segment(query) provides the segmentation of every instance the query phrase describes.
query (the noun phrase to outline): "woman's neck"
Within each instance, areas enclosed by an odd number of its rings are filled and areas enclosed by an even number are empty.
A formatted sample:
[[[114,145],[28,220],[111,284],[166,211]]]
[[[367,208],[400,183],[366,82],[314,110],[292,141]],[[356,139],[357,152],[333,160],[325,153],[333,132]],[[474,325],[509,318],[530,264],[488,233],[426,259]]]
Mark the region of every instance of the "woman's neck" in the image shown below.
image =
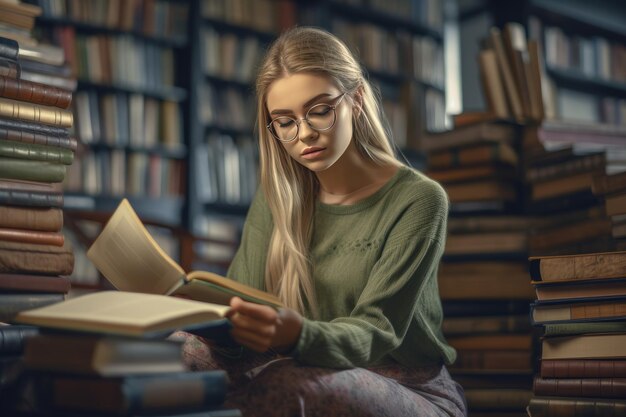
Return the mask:
[[[354,148],[354,152],[346,152],[338,162],[328,169],[317,173],[316,174],[320,184],[320,201],[327,204],[352,204],[373,194],[385,184],[396,172],[398,168],[396,165],[379,165],[371,161],[364,158]]]

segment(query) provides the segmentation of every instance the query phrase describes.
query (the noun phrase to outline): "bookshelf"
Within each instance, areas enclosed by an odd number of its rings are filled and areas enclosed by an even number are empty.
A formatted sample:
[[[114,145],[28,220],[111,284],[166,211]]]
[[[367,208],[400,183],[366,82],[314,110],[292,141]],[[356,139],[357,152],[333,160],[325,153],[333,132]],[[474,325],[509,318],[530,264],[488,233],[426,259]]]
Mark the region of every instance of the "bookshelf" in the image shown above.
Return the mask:
[[[420,150],[421,138],[425,133],[445,130],[445,98],[443,54],[443,11],[441,2],[422,0],[408,1],[350,1],[326,0],[314,6],[304,2],[298,2],[302,24],[321,26],[341,37],[353,51],[357,52],[370,81],[380,90],[384,108],[396,144],[402,149]]]
[[[102,1],[88,1],[82,2],[42,0],[36,2],[44,11],[35,24],[41,38],[48,39],[64,48],[71,72],[78,81],[73,107],[76,123],[75,133],[79,141],[77,164],[70,170],[65,186],[67,193],[65,208],[68,212],[90,210],[111,211],[123,196],[129,197],[140,216],[174,226],[184,226],[184,199],[187,179],[186,169],[188,149],[184,116],[188,111],[188,85],[183,63],[188,59],[189,42],[186,25],[189,3],[160,0],[142,2]]]

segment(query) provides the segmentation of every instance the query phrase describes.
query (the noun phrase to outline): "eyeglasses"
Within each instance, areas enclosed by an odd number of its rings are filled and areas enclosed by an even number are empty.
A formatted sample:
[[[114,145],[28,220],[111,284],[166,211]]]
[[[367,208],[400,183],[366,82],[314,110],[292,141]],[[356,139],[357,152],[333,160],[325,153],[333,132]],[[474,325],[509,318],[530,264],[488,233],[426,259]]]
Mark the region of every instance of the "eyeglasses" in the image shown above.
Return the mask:
[[[346,93],[344,93],[334,99],[336,104],[331,104],[321,103],[311,107],[307,112],[304,118],[298,119],[286,116],[280,116],[275,118],[266,126],[272,135],[278,140],[286,143],[291,142],[297,138],[299,134],[300,123],[305,120],[310,127],[317,131],[325,131],[331,129],[334,125],[336,121],[336,108],[341,102]]]

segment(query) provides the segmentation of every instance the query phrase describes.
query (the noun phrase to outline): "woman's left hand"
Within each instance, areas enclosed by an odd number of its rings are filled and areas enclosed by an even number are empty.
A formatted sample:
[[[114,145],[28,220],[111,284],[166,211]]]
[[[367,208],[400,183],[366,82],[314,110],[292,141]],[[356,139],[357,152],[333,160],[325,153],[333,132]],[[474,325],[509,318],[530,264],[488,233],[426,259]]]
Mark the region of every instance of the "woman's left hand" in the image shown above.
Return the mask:
[[[302,317],[296,311],[286,308],[276,310],[268,306],[247,302],[238,297],[232,297],[230,304],[231,308],[227,315],[233,325],[231,334],[238,343],[257,352],[264,352],[271,348],[283,353],[291,351],[297,343],[302,326]]]

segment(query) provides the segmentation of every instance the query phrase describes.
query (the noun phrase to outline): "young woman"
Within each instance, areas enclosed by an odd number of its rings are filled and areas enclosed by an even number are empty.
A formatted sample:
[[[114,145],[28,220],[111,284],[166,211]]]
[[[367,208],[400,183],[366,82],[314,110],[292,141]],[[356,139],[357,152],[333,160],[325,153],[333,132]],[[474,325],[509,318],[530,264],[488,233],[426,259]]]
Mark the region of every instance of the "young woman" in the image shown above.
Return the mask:
[[[231,305],[232,336],[244,348],[234,356],[205,341],[187,335],[185,357],[192,369],[225,368],[233,381],[226,405],[242,409],[244,416],[466,416],[466,408],[462,388],[451,379],[444,365],[454,362],[456,352],[446,344],[441,332],[442,312],[437,283],[437,268],[444,249],[448,203],[446,194],[438,184],[396,160],[390,138],[381,121],[380,106],[357,61],[343,43],[328,32],[312,28],[295,28],[281,35],[270,48],[260,68],[257,83],[261,176],[261,189],[249,209],[241,244],[227,275],[243,283],[276,294],[287,307],[278,310],[233,298]]]

